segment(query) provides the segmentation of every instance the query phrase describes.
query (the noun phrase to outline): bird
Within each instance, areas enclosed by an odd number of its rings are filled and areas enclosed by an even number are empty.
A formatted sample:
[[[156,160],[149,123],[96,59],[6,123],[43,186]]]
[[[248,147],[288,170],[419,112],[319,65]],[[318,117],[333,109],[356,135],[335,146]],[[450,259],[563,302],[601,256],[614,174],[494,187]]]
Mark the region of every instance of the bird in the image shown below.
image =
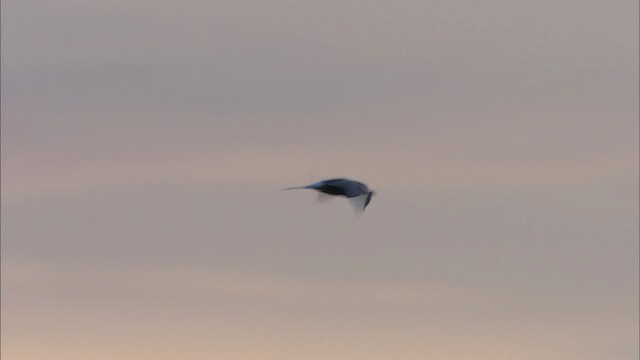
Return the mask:
[[[311,189],[319,192],[318,200],[320,200],[328,195],[333,196],[343,196],[349,199],[354,209],[358,214],[364,211],[364,210],[370,202],[375,191],[371,190],[364,183],[344,178],[335,178],[320,181],[305,186],[291,187],[285,188],[281,190],[307,189]]]

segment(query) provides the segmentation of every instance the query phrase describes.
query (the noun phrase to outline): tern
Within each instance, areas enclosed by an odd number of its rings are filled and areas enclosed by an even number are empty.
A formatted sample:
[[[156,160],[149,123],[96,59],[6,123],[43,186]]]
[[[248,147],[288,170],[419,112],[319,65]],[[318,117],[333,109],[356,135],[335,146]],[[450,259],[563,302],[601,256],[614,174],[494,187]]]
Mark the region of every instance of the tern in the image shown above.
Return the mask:
[[[345,178],[335,178],[321,181],[304,186],[286,188],[281,190],[306,189],[311,189],[319,192],[319,201],[325,194],[335,196],[343,196],[349,199],[356,212],[361,213],[366,208],[375,192],[363,183]]]

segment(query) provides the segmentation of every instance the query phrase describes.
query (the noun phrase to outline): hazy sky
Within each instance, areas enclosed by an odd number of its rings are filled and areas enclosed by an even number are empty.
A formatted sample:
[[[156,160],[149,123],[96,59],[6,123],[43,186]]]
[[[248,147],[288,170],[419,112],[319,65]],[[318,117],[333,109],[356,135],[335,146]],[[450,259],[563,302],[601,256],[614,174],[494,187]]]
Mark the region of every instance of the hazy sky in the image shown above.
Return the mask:
[[[106,1],[3,1],[2,6],[2,360],[168,359],[203,360],[303,359],[356,360],[398,359],[479,360],[636,360],[638,349],[638,1]],[[379,193],[360,218],[343,199],[315,206],[313,192],[280,192],[276,189],[340,175],[365,182]]]

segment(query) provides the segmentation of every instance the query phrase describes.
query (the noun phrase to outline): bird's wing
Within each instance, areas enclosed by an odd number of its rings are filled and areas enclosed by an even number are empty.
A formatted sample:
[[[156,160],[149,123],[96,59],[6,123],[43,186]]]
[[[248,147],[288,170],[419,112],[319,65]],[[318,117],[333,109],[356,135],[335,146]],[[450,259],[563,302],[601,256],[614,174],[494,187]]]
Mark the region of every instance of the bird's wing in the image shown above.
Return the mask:
[[[335,196],[329,195],[325,193],[321,192],[317,192],[317,195],[316,204],[319,204],[324,203],[330,200],[335,199]]]
[[[366,196],[366,198],[363,209],[364,210],[370,202],[372,198],[373,194],[373,192],[369,192]]]
[[[348,199],[352,206],[356,214],[359,215],[364,211],[370,200],[371,196],[370,194],[368,195],[362,195],[354,197],[352,197]]]

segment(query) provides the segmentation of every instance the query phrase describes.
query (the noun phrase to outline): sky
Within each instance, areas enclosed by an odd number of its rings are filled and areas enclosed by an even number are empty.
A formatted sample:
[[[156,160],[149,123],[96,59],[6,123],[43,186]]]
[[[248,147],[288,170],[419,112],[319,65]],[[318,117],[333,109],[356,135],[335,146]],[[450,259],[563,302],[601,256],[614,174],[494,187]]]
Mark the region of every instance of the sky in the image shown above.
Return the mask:
[[[7,360],[92,359],[279,360],[298,359],[579,360],[638,359],[638,158],[638,5],[636,1],[268,1],[6,1],[2,2],[1,34],[2,358]],[[331,177],[347,177],[364,182],[378,192],[363,215],[357,217],[343,198],[316,206],[313,191],[277,191]]]

